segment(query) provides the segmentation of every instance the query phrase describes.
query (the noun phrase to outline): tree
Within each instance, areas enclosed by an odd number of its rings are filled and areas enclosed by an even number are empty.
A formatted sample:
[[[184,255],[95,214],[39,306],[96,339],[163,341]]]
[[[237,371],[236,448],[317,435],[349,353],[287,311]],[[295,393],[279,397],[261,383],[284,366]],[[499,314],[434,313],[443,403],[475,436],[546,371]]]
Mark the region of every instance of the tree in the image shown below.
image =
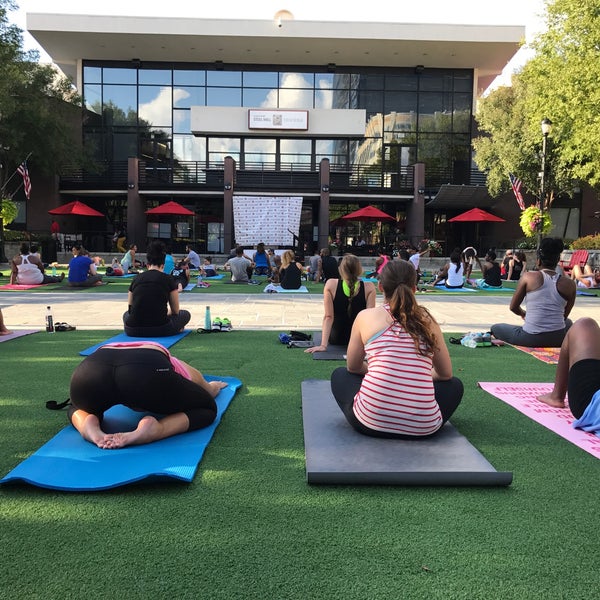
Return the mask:
[[[71,82],[59,74],[53,66],[38,63],[38,52],[23,50],[22,32],[17,26],[9,24],[8,13],[17,7],[12,0],[0,0],[0,164],[0,197],[12,197],[17,189],[21,180],[19,176],[10,179],[16,168],[28,156],[29,168],[48,175],[60,173],[63,166],[85,161],[80,141],[81,104],[79,97]],[[4,258],[3,245],[3,226],[0,221],[0,258]]]
[[[534,56],[513,79],[512,86],[498,88],[480,101],[476,117],[480,131],[486,134],[474,140],[475,160],[481,169],[488,172],[488,188],[493,196],[509,188],[508,174],[513,173],[522,179],[524,188],[535,195],[539,193],[540,154],[542,145],[541,120],[548,117],[554,124],[547,151],[549,166],[546,187],[555,194],[569,194],[575,183],[584,182],[600,190],[600,89],[597,83],[600,79],[600,62],[598,56],[600,45],[600,11],[597,0],[546,0],[547,31],[539,35],[533,43]],[[552,193],[548,196],[548,205],[552,198]]]

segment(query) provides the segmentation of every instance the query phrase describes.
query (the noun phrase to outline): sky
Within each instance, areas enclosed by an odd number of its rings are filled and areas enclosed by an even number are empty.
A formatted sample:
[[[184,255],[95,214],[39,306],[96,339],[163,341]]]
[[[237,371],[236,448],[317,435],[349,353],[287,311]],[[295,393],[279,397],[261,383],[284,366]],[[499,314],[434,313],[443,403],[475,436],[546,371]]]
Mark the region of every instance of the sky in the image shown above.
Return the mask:
[[[259,0],[253,3],[246,0],[231,0],[227,2],[200,2],[196,0],[180,0],[174,4],[155,0],[104,0],[100,3],[83,3],[79,0],[15,0],[20,9],[9,13],[10,20],[26,31],[26,12],[50,12],[57,13],[150,16],[169,16],[199,18],[272,19],[279,10],[289,10],[297,21],[340,21],[403,22],[498,25],[525,25],[527,42],[544,28],[544,0],[505,0],[498,2],[483,0],[381,0],[375,3],[376,11],[368,10],[374,3],[358,1],[351,3],[332,0],[328,3],[321,0]],[[510,63],[497,83],[509,83],[511,73],[525,62],[530,54],[524,46]],[[28,33],[24,34],[25,49],[38,49],[42,62],[50,60]],[[172,5],[179,9],[175,13]]]

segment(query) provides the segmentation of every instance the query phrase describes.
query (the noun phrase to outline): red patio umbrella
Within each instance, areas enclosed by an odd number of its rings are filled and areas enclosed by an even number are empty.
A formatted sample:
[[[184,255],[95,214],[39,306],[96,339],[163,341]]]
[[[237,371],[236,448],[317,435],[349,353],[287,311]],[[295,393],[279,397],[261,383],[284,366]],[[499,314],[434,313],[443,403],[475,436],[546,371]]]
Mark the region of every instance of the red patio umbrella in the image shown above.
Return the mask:
[[[343,222],[348,221],[377,222],[396,222],[395,218],[388,214],[371,205],[362,208],[341,217],[340,217],[339,221]]]
[[[104,217],[104,214],[79,201],[73,201],[69,203],[48,211],[49,214],[56,215],[68,215],[87,216]]]
[[[450,219],[448,219],[448,222],[505,222],[505,219],[497,216],[478,208],[473,208]]]
[[[180,204],[174,201],[170,201],[151,209],[147,210],[145,214],[156,215],[169,215],[192,216],[196,213],[186,208]]]

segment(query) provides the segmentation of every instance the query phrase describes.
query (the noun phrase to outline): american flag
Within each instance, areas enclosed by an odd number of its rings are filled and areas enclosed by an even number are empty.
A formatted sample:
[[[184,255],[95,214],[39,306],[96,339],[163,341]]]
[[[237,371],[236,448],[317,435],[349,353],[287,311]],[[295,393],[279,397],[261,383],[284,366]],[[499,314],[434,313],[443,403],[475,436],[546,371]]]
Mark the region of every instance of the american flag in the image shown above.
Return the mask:
[[[24,192],[27,199],[30,199],[31,187],[31,182],[26,162],[22,162],[17,169],[18,173],[22,176],[23,180]]]
[[[511,184],[512,189],[520,209],[524,211],[525,207],[524,200],[521,191],[522,181],[518,178],[513,175],[514,174],[509,174],[509,177]]]

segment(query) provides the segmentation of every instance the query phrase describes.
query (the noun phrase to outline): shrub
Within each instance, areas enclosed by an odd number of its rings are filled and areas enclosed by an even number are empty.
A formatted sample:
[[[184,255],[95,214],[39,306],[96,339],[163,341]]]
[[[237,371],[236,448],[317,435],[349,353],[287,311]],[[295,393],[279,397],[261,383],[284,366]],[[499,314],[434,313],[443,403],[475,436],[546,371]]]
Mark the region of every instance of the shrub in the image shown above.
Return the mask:
[[[585,249],[600,250],[600,234],[595,234],[581,237],[573,241],[571,245],[573,249]]]

